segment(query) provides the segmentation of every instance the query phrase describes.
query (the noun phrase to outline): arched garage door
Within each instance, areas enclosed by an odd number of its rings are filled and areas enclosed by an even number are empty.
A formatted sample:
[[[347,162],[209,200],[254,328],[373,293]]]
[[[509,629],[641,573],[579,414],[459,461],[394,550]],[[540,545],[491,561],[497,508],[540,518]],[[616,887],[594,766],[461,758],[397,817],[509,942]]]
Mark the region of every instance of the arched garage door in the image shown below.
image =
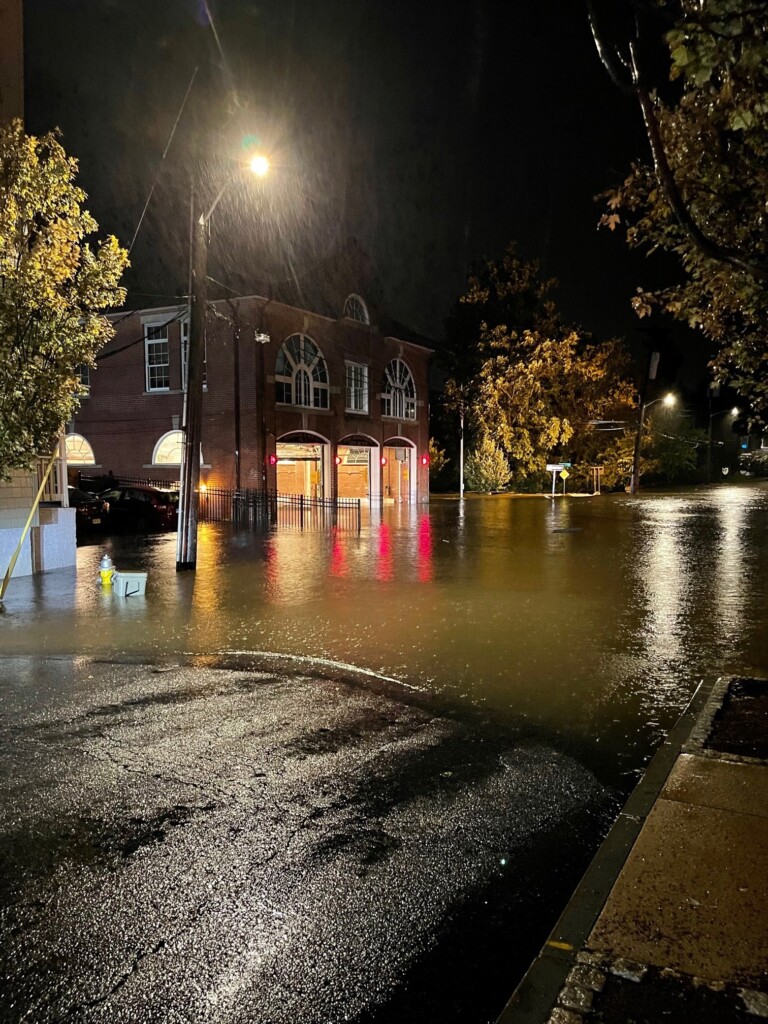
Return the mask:
[[[277,493],[317,498],[326,497],[325,483],[328,478],[328,440],[310,432],[294,432],[278,439],[276,448],[277,462]]]

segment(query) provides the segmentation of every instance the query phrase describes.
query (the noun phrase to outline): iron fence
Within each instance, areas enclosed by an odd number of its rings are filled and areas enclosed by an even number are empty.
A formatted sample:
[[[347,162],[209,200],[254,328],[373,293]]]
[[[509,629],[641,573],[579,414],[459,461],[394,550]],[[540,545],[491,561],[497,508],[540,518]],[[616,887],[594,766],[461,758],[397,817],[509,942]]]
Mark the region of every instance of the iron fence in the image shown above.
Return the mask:
[[[231,522],[248,526],[271,525],[309,529],[331,526],[361,531],[361,500],[350,498],[315,498],[303,495],[291,495],[253,489],[237,490],[208,487],[199,492],[199,520],[210,522]],[[105,478],[80,476],[80,485],[83,489],[95,491],[124,486],[150,486],[178,491],[179,482],[161,481],[144,478],[125,477],[113,478],[109,483],[102,485]]]
[[[208,488],[200,493],[199,516],[201,520],[214,522],[229,521],[247,525],[266,524],[307,529],[334,526],[361,531],[361,499],[342,498],[334,499],[309,497],[304,495],[288,495],[269,491],[249,490],[233,491],[224,489]]]

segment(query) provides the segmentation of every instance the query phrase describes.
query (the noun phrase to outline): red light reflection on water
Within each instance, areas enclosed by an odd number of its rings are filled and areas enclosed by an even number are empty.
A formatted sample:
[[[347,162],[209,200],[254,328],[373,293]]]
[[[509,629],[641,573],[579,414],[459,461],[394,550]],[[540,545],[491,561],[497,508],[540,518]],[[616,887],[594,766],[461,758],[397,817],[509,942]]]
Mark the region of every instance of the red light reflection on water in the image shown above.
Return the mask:
[[[390,529],[387,524],[381,524],[379,530],[379,534],[377,554],[377,568],[376,575],[377,579],[384,581],[390,581],[393,577],[393,568],[392,545]]]
[[[431,580],[433,576],[432,549],[432,537],[430,516],[426,514],[421,517],[418,528],[418,574],[420,582],[427,582]]]

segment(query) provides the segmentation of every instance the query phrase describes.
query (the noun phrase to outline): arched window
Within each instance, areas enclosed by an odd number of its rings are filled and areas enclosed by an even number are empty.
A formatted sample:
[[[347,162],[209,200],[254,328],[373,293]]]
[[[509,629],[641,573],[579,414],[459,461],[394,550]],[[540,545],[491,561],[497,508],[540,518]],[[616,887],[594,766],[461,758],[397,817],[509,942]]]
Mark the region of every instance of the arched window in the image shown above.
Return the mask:
[[[343,316],[366,325],[370,325],[370,317],[365,303],[361,297],[355,294],[350,294],[345,301],[343,311]]]
[[[400,358],[391,361],[386,367],[382,387],[382,415],[402,420],[416,420],[416,395],[413,377],[409,368]]]
[[[181,465],[184,440],[184,436],[182,430],[173,430],[162,436],[155,446],[152,459],[152,465],[166,465],[177,466]]]
[[[278,353],[275,370],[276,402],[314,408],[329,409],[329,392],[327,366],[321,352],[312,340],[304,335],[299,334],[289,337]]]
[[[65,446],[66,460],[68,465],[95,465],[95,458],[93,450],[88,441],[80,434],[73,433],[66,436],[65,441]]]

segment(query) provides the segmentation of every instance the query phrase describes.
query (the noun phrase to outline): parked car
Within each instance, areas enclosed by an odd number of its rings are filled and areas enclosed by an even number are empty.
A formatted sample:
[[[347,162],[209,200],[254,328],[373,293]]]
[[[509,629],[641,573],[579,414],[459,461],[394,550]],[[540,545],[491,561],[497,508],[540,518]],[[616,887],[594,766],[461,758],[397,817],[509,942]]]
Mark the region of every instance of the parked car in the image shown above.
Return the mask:
[[[148,486],[134,485],[115,488],[103,493],[102,497],[109,503],[111,528],[116,531],[135,532],[146,532],[160,530],[173,530],[177,529],[179,492]]]
[[[79,534],[84,531],[104,528],[108,521],[110,509],[109,502],[103,498],[70,485],[68,489],[70,507],[76,508],[76,532]]]

